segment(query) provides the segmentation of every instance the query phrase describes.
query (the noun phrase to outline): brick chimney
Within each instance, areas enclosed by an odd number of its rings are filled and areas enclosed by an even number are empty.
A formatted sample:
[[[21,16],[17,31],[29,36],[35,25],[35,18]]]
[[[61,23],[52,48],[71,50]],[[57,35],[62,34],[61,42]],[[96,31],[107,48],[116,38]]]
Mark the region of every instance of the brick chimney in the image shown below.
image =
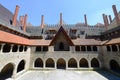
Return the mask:
[[[118,11],[117,13],[116,5],[114,5],[112,6],[115,18],[116,21],[119,26],[120,24],[120,20],[118,16]]]
[[[109,14],[109,18],[110,24],[112,21],[111,14],[110,16]]]
[[[13,17],[13,20],[12,25],[15,26],[16,26],[16,23],[19,10],[19,6],[17,4],[16,7]]]
[[[62,26],[63,25],[62,20],[62,13],[60,13],[60,26]]]
[[[84,16],[85,23],[86,27],[88,25],[87,22],[87,18],[85,13]]]
[[[20,25],[23,26],[24,22],[24,16],[20,16],[19,19]]]
[[[109,26],[108,16],[106,15],[105,14],[106,25]]]
[[[26,30],[27,18],[28,18],[27,13],[24,18],[23,30],[26,31]]]
[[[42,15],[41,18],[41,28],[44,28],[44,15]]]
[[[107,26],[110,25],[108,23],[107,16],[104,14],[102,14],[103,18],[104,24],[107,30]]]

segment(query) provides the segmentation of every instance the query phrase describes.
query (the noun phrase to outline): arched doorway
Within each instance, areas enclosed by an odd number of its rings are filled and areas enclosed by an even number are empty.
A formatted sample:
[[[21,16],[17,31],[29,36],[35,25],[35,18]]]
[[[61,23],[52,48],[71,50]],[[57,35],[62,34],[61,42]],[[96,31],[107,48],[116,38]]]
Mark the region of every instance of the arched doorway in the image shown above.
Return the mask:
[[[66,63],[64,59],[62,58],[61,58],[57,60],[57,69],[66,69]]]
[[[99,68],[99,61],[95,58],[94,57],[91,61],[91,67]]]
[[[38,58],[37,58],[34,63],[34,67],[43,67],[43,63],[42,59]]]
[[[68,67],[73,68],[77,68],[77,61],[73,58],[71,58],[68,62]]]
[[[84,58],[82,58],[79,63],[79,66],[82,67],[88,67],[88,61]]]
[[[7,63],[9,64],[5,65],[3,69],[1,70],[0,75],[0,80],[4,80],[8,78],[12,77],[13,72],[14,68],[14,65],[11,63]]]
[[[25,66],[25,61],[23,60],[22,59],[18,65],[17,70],[17,72],[23,71],[21,70],[24,70]]]
[[[52,69],[55,65],[54,60],[52,58],[48,58],[46,61],[46,67],[51,67]]]
[[[118,63],[114,60],[111,60],[109,64],[110,64],[110,69],[116,72],[120,73],[120,67]]]

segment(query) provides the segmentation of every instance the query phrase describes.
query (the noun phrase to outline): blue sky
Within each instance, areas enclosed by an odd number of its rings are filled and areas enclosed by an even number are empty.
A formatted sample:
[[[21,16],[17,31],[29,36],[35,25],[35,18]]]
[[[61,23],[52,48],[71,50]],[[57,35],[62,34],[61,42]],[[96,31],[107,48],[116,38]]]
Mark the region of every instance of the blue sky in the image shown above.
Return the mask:
[[[57,24],[59,21],[59,15],[61,11],[63,15],[63,19],[66,24],[74,24],[80,22],[84,22],[84,14],[86,14],[88,19],[88,24],[93,25],[94,25],[99,22],[103,23],[102,14],[103,13],[110,15],[112,15],[112,19],[114,17],[112,9],[112,5],[115,4],[117,8],[118,11],[120,11],[120,0],[0,0],[0,4],[1,4],[8,9],[13,13],[14,13],[15,7],[17,5],[21,6],[20,7],[19,16],[21,15],[28,14],[28,21],[26,22],[29,22],[36,26],[40,25],[41,23],[41,15],[43,14],[45,17],[45,23],[50,24]]]

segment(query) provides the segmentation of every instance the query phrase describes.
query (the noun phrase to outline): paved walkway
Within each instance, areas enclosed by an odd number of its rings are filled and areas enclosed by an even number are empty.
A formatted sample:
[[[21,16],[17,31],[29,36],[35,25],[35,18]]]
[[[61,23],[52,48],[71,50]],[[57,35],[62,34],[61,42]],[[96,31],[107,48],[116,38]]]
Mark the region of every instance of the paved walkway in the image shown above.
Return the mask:
[[[108,72],[104,71],[98,71],[100,72],[92,71],[71,71],[59,70],[56,70],[52,71],[29,71],[23,74],[23,75],[16,79],[17,80],[120,80],[120,77],[118,77]]]

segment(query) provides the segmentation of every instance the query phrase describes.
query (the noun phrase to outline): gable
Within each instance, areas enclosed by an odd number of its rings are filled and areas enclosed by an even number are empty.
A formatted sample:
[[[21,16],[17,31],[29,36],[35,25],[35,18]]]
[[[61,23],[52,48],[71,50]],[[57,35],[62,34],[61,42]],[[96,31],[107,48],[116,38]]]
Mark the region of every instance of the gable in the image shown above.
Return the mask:
[[[56,43],[62,41],[60,42],[64,42],[65,43],[70,45],[68,46],[74,46],[73,42],[71,40],[65,31],[62,26],[61,26],[57,33],[51,42],[50,45],[51,47],[51,45],[55,45]]]

